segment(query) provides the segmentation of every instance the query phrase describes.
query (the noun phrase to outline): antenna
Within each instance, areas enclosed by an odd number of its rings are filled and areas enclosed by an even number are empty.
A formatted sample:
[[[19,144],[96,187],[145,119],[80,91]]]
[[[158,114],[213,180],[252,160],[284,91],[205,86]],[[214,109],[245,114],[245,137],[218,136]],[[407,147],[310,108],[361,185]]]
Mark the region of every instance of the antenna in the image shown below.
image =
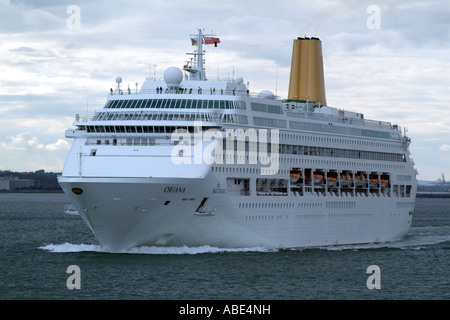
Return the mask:
[[[155,65],[152,65],[154,69],[153,72],[153,80],[156,81],[156,76],[155,75],[157,64],[153,64]]]
[[[151,78],[151,72],[152,62],[152,58],[150,55],[150,65],[149,69],[148,80],[152,79]]]
[[[278,60],[276,63],[276,84],[275,91],[275,95],[278,95],[277,91],[278,83]]]

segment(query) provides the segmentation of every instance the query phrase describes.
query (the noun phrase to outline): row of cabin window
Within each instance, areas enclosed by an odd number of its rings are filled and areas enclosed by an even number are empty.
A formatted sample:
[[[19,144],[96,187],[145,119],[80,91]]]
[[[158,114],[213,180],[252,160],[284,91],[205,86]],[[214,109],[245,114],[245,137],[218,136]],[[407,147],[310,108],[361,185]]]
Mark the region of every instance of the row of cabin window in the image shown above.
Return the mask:
[[[284,154],[292,154],[330,157],[362,159],[401,162],[405,162],[406,160],[405,156],[401,154],[381,152],[333,148],[328,148],[307,146],[283,144],[279,144],[279,153]],[[178,128],[174,126],[86,126],[87,132],[108,133],[166,133],[171,134]],[[258,151],[259,146],[257,143],[246,141],[245,144],[245,152],[249,152],[250,150]],[[232,148],[236,151],[239,143],[235,139]],[[268,152],[271,152],[271,143],[267,143],[266,147]],[[224,143],[224,148],[225,150],[230,147],[230,143]],[[193,127],[185,127],[190,132],[194,132]],[[205,127],[203,130],[210,129]]]
[[[146,121],[150,120],[157,121],[163,120],[166,121],[216,121],[213,116],[210,112],[184,112],[180,113],[174,112],[141,112],[137,111],[133,112],[130,111],[126,112],[99,112],[94,116],[93,121],[114,121],[133,120]]]
[[[406,162],[406,158],[404,154],[384,152],[370,151],[351,149],[332,148],[286,144],[279,144],[279,153],[282,154],[303,155],[342,158],[373,160],[399,162]],[[236,151],[240,148],[244,148],[245,152],[247,153],[251,151],[259,152],[260,145],[256,142],[245,141],[245,147],[242,141],[241,143],[234,139],[234,145],[229,143],[224,142],[223,146],[225,150],[231,147]],[[270,154],[272,145],[269,141],[265,147]]]
[[[164,133],[171,134],[175,132],[173,131],[180,130],[185,130],[190,133],[195,133],[198,128],[193,126],[182,127],[168,126],[86,126],[85,128],[88,133],[149,133]],[[201,127],[203,132],[210,129],[219,129],[214,127]]]
[[[367,140],[355,139],[351,139],[335,137],[318,136],[308,135],[302,135],[287,133],[281,133],[280,136],[281,139],[290,139],[310,141],[314,142],[323,143],[342,144],[346,144],[364,146],[376,147],[392,149],[403,149],[402,144],[395,142],[382,142]]]
[[[137,99],[133,100],[110,100],[105,106],[105,108],[163,108],[194,109],[246,109],[245,102],[241,101],[217,100],[198,100],[176,99]]]
[[[390,132],[374,130],[363,129],[354,127],[346,126],[338,126],[330,124],[320,124],[304,122],[294,121],[289,121],[289,128],[297,130],[300,130],[320,132],[335,134],[343,134],[357,136],[361,136],[373,138],[399,140],[400,138],[398,132]]]

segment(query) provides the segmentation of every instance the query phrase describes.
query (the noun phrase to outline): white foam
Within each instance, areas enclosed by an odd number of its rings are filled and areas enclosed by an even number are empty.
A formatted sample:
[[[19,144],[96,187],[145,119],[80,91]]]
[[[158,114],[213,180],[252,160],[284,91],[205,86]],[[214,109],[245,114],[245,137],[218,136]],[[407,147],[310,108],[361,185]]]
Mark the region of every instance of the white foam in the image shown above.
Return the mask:
[[[179,247],[145,247],[139,247],[130,249],[124,252],[126,253],[143,254],[191,254],[214,253],[239,252],[268,252],[272,250],[260,247],[250,248],[221,248],[208,246],[194,247],[189,247],[185,246]]]
[[[322,247],[321,249],[332,250],[349,250],[386,248],[409,249],[421,249],[430,245],[434,245],[450,241],[450,226],[422,226],[420,227],[412,227],[409,233],[402,239],[387,243],[360,245]],[[130,249],[122,252],[128,254],[142,254],[165,255],[178,255],[212,253],[257,252],[277,252],[277,249],[270,249],[262,247],[244,248],[221,248],[208,246],[192,247],[183,246],[175,247],[142,246]],[[62,244],[51,244],[39,247],[39,249],[57,253],[86,252],[105,252],[99,245],[91,244],[72,244],[67,242]]]
[[[214,253],[239,252],[274,252],[274,250],[260,247],[250,248],[221,248],[208,246],[194,247],[189,247],[185,246],[179,247],[166,247],[145,246],[133,248],[120,253],[133,254],[172,254],[177,255],[191,254]],[[79,244],[66,243],[62,244],[51,244],[39,247],[39,249],[57,253],[89,252],[106,252],[99,245]]]
[[[40,249],[52,252],[60,253],[81,252],[87,251],[88,252],[101,252],[103,251],[99,245],[85,244],[75,244],[67,243],[67,242],[63,244],[51,244],[44,246],[39,247],[39,250]]]

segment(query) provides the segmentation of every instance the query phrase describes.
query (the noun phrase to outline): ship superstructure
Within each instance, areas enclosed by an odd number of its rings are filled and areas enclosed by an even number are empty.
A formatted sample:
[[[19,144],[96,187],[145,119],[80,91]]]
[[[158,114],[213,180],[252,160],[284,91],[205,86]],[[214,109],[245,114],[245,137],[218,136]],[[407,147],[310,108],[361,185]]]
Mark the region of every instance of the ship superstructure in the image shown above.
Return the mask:
[[[220,43],[219,39],[212,35],[204,36],[200,30],[194,39],[198,48],[183,68],[170,67],[164,72],[164,81],[147,80],[136,92],[121,89],[121,77],[116,78],[117,88],[111,91],[104,107],[95,111],[94,117],[77,117],[74,123],[75,129],[66,130],[66,136],[75,139],[59,181],[82,218],[91,229],[104,249],[116,252],[139,246],[194,246],[296,248],[384,242],[399,239],[410,229],[417,187],[416,174],[409,150],[410,141],[399,126],[387,122],[364,119],[363,114],[330,107],[326,104],[320,39],[314,38],[295,39],[288,99],[282,100],[269,91],[250,92],[241,77],[224,81],[210,81],[205,77],[203,45]]]

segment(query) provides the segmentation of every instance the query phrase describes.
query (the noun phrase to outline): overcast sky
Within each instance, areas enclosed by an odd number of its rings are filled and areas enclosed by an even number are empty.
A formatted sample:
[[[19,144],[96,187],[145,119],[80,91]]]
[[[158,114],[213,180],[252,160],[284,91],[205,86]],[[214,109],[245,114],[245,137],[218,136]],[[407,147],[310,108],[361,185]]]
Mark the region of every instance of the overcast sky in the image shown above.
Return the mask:
[[[270,90],[285,99],[287,94],[293,39],[302,36],[313,36],[322,39],[327,105],[364,113],[365,118],[392,122],[408,129],[407,135],[412,139],[411,151],[421,180],[437,180],[443,173],[450,178],[450,1],[430,1],[302,0],[242,0],[216,1],[196,0],[128,1],[0,0],[0,170],[31,171],[42,169],[55,172],[61,171],[72,141],[64,137],[64,131],[72,126],[76,113],[92,115],[95,109],[103,108],[110,87],[115,87],[115,76],[123,76],[123,86],[140,87],[147,76],[160,78],[167,67],[174,66],[181,67],[187,59],[185,53],[192,50],[190,35],[200,28],[216,34],[222,40],[218,47],[208,46],[206,60],[207,78],[243,77],[250,85],[250,91]]]

